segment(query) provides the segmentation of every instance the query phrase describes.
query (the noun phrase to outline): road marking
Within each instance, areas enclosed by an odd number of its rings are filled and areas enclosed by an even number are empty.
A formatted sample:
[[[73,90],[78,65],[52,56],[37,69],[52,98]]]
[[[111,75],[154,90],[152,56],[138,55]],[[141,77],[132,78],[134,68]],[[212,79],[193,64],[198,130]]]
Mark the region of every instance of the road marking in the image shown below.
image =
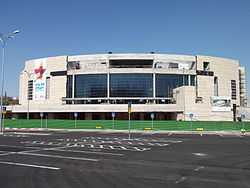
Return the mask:
[[[17,154],[24,155],[37,156],[44,157],[53,158],[68,159],[75,160],[88,161],[97,162],[100,160],[96,159],[87,158],[73,157],[69,157],[58,155],[53,155],[43,154],[31,153],[21,152],[17,152]]]
[[[78,150],[70,150],[58,149],[54,149],[54,151],[59,151],[68,152],[83,153],[95,154],[106,155],[118,156],[122,156],[125,154],[115,153],[101,152],[88,151]]]
[[[194,171],[199,171],[201,169],[206,168],[204,166],[200,166],[196,168],[195,167]]]
[[[4,156],[9,155],[14,153],[16,152],[6,152],[8,153],[4,153],[0,154],[0,156]]]
[[[20,135],[32,135],[43,136],[47,136],[52,134],[50,133],[42,133],[28,132],[13,132],[13,134]]]
[[[175,182],[177,184],[178,184],[186,180],[188,178],[186,177],[182,176],[184,177],[182,177]]]
[[[197,156],[204,157],[208,155],[204,153],[203,153],[192,153],[192,154]]]
[[[31,148],[35,148],[34,149],[38,147],[32,147],[19,146],[11,145],[7,145],[1,144],[0,147],[4,147],[17,148],[23,149],[28,148],[33,149]]]
[[[9,165],[22,166],[28,167],[39,168],[53,170],[59,170],[61,169],[56,167],[46,166],[34,165],[22,163],[18,163],[5,161],[0,161],[0,164],[5,164]]]
[[[29,137],[26,135],[19,135],[11,134],[7,133],[9,134],[3,134],[4,137],[17,137],[15,138],[24,137]]]

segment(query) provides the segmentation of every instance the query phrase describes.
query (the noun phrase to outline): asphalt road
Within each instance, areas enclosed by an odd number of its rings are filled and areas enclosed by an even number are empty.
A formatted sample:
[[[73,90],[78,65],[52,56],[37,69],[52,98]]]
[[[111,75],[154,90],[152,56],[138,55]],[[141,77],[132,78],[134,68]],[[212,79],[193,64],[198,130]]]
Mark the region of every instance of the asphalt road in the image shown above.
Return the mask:
[[[238,136],[213,136],[185,135],[143,134],[133,134],[130,141],[126,134],[113,134],[89,132],[31,132],[21,133],[9,132],[0,136],[0,187],[7,188],[54,188],[58,187],[63,188],[98,188],[96,187],[107,188],[119,187],[130,188],[187,187],[224,187],[231,188],[250,187],[250,137]]]

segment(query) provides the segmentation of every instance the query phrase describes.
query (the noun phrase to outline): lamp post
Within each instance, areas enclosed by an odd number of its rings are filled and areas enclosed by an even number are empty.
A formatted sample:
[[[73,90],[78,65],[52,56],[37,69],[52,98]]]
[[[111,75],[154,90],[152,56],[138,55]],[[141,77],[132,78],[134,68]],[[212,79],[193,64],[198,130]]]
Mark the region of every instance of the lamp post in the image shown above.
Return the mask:
[[[3,116],[3,98],[4,82],[4,72],[5,56],[5,47],[7,43],[8,40],[14,38],[15,34],[19,33],[19,30],[16,30],[10,33],[6,34],[4,34],[0,33],[0,39],[2,50],[2,55],[1,72],[1,89],[0,106],[0,132],[3,133],[3,118],[2,120]]]
[[[29,104],[30,100],[29,97],[29,93],[27,93],[27,120],[29,120]],[[30,78],[32,74],[33,73],[30,73],[25,70],[24,73],[26,73],[28,76],[28,80],[30,80]],[[28,87],[29,87],[29,86],[28,85]],[[28,92],[28,91],[27,90],[27,92]]]

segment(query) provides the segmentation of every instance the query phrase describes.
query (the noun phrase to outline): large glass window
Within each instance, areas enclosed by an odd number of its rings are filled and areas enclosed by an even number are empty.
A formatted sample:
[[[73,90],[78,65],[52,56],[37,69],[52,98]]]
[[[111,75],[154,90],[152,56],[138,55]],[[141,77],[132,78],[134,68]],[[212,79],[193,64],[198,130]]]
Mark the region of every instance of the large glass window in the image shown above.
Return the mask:
[[[236,80],[231,80],[231,98],[234,100],[238,99],[237,98],[236,85]]]
[[[27,99],[29,100],[33,100],[33,80],[28,80],[28,95]]]
[[[105,74],[91,74],[87,75],[75,75],[75,97],[78,98],[90,98],[107,97],[107,75]]]
[[[141,73],[143,74],[111,74],[110,77],[110,97],[153,97],[153,75],[151,74],[145,74]]]
[[[72,77],[73,79],[72,75],[68,75],[67,78],[66,89],[67,87],[66,92],[66,97],[68,98],[72,98]]]
[[[195,86],[196,84],[196,76],[195,75],[191,75],[190,78],[190,82],[191,86]]]
[[[172,97],[173,95],[173,89],[184,85],[188,85],[188,75],[182,75],[164,74],[157,74],[156,77],[156,97]]]

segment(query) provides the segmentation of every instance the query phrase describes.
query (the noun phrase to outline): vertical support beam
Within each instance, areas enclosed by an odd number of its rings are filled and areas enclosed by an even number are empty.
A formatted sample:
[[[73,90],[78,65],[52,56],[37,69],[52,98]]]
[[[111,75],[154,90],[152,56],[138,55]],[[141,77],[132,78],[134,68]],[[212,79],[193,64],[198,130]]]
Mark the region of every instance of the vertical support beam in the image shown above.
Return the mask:
[[[188,78],[188,86],[192,85],[191,84],[191,75],[189,73]]]
[[[110,96],[110,68],[109,61],[109,57],[108,55],[106,60],[107,70],[107,100],[108,98],[107,102],[109,105],[110,102],[110,98],[109,100]]]
[[[154,103],[156,103],[156,99],[155,101],[156,95],[156,77],[155,79],[156,75],[154,71],[153,74],[153,93]]]
[[[107,78],[107,96],[108,102],[109,104],[110,91],[109,86],[110,88],[110,74],[108,69]]]
[[[74,100],[75,96],[75,74],[73,74],[72,77],[72,97]],[[74,101],[72,101],[72,104],[74,104]]]

